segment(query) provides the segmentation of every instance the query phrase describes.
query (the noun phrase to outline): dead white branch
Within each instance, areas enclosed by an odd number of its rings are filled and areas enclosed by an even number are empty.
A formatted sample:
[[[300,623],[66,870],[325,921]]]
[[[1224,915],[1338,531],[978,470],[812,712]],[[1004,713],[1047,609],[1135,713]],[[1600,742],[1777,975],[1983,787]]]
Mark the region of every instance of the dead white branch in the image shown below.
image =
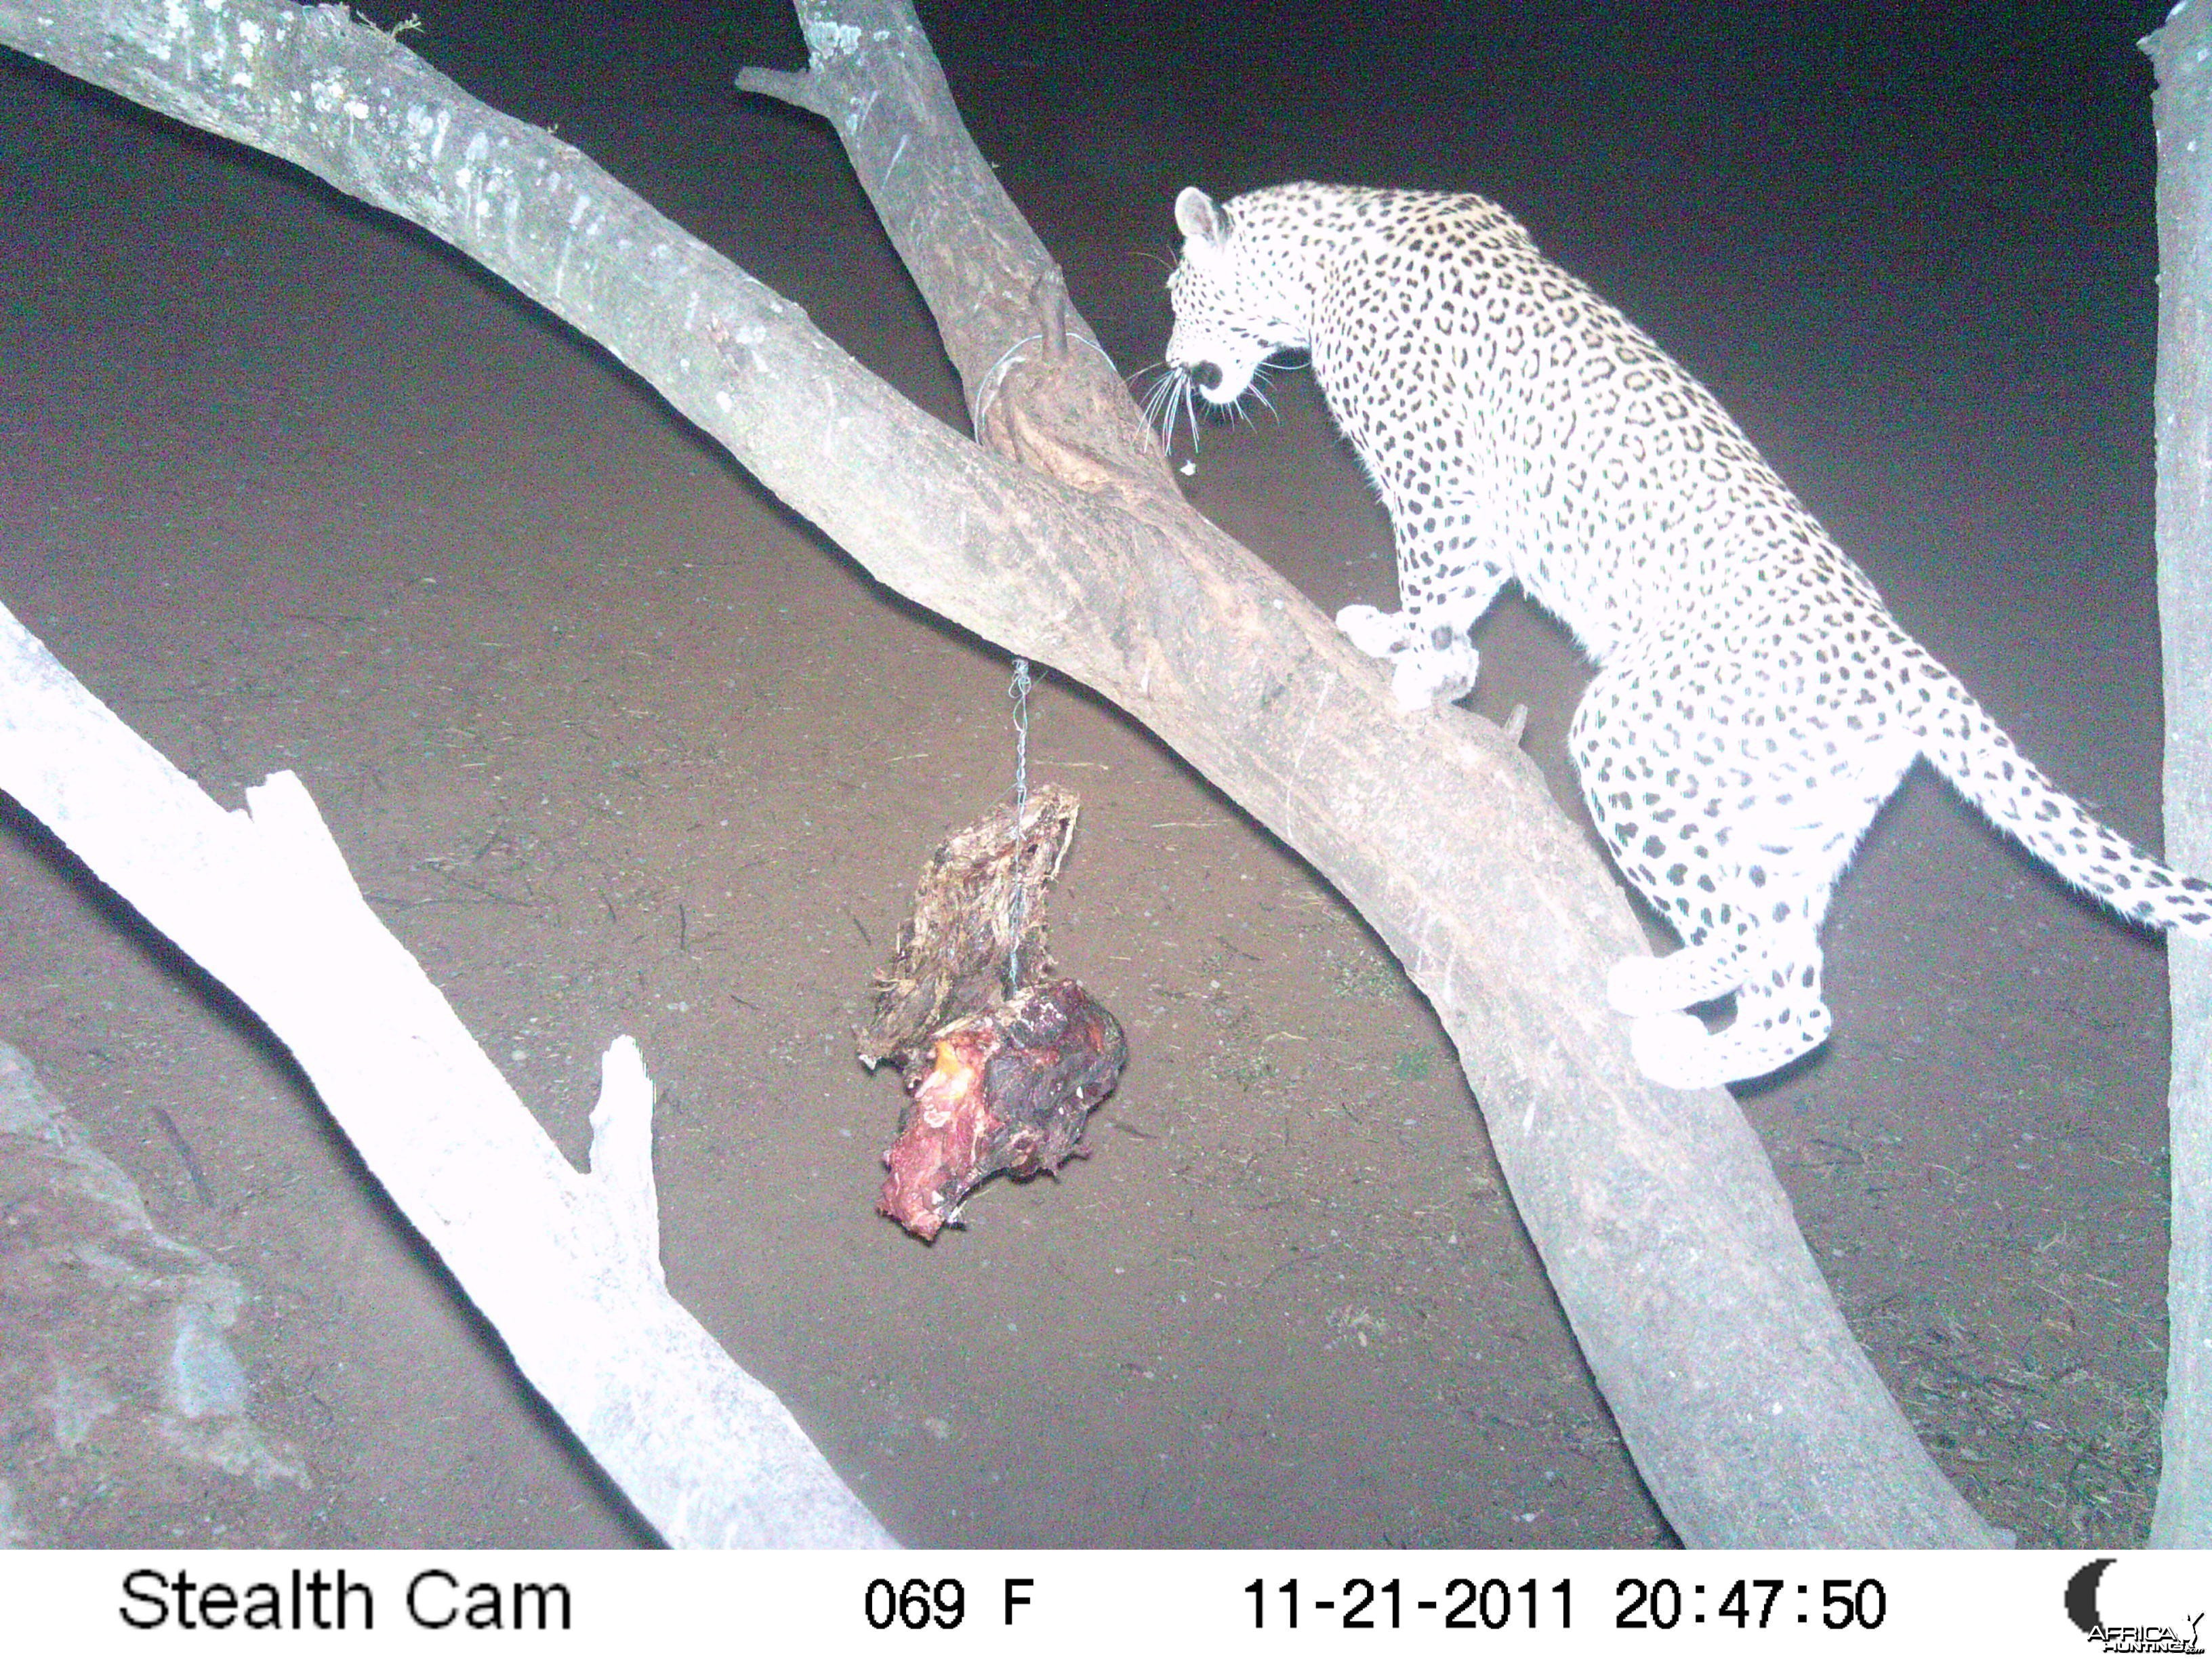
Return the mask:
[[[0,787],[40,818],[103,881],[251,1007],[289,1048],[367,1164],[504,1340],[520,1370],[661,1535],[674,1546],[881,1547],[892,1542],[772,1394],[737,1366],[666,1291],[649,1149],[653,1089],[635,1042],[620,1036],[605,1054],[587,1175],[569,1166],[411,957],[368,908],[304,787],[288,771],[247,792],[248,811],[226,812],[88,692],[3,607],[0,607]]]

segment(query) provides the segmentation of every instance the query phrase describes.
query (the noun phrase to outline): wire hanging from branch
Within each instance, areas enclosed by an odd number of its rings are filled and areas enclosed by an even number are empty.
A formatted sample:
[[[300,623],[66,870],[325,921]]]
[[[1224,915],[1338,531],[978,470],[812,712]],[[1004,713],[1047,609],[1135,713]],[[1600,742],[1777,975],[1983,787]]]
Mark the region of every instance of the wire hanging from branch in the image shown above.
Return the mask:
[[[1027,659],[1018,655],[1012,659],[1012,672],[1007,695],[1015,703],[1016,752],[1014,775],[1014,822],[1021,823],[1029,799],[1027,775],[1030,722],[1029,695],[1032,684],[1030,665]],[[1026,889],[1017,888],[1012,899],[1012,941],[1008,951],[1006,980],[1009,997],[1018,994],[1020,988],[1020,941],[1026,921]]]
[[[1041,921],[1044,896],[1070,846],[1079,804],[1072,791],[1048,782],[1031,795],[1027,780],[1032,665],[1016,657],[1009,690],[1016,732],[1013,795],[978,822],[947,837],[925,867],[891,963],[876,977],[876,1018],[859,1039],[864,1065],[896,1061],[908,1095],[878,1209],[925,1242],[957,1220],[972,1190],[1000,1172],[1024,1181],[1086,1152],[1082,1139],[1089,1113],[1115,1088],[1127,1055],[1125,1036],[1112,1014],[1054,966]]]

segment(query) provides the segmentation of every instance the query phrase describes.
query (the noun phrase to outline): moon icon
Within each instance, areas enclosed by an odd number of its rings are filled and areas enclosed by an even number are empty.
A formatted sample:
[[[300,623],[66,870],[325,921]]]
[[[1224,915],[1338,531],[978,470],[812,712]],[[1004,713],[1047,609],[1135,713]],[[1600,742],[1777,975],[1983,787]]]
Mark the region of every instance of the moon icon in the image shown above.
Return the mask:
[[[2102,1625],[2096,1601],[2100,1583],[2104,1571],[2113,1564],[2114,1558],[2095,1559],[2077,1571],[2069,1579],[2063,1600],[2069,1620],[2086,1634],[2092,1634]]]

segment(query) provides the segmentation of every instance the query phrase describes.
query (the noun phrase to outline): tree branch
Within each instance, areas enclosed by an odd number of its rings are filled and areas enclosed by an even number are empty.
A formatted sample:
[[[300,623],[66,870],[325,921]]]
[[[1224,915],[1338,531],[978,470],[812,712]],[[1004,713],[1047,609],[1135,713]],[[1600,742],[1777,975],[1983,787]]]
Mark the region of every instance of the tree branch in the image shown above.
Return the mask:
[[[2166,753],[2164,783],[2167,854],[2184,869],[2212,869],[2212,75],[2206,71],[2212,24],[2203,11],[2175,8],[2166,26],[2142,43],[2155,64],[2160,284],[2156,392],[2158,585],[2165,661]],[[2172,1028],[2169,1109],[2171,1191],[2167,1395],[2162,1430],[2164,1460],[2148,1541],[2155,1547],[2212,1547],[2212,947],[2177,933],[2167,943]]]

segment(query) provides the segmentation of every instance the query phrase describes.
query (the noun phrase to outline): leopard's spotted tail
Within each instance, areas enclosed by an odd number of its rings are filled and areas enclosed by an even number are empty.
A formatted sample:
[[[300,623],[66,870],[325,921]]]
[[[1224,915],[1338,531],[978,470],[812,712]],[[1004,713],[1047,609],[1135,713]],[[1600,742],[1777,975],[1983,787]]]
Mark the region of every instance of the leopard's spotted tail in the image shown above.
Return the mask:
[[[2063,878],[2146,927],[2212,937],[2212,884],[2171,869],[2102,824],[2031,763],[1957,679],[1915,645],[1910,653],[1920,672],[1905,687],[1905,717],[1928,759],[1963,795]]]

